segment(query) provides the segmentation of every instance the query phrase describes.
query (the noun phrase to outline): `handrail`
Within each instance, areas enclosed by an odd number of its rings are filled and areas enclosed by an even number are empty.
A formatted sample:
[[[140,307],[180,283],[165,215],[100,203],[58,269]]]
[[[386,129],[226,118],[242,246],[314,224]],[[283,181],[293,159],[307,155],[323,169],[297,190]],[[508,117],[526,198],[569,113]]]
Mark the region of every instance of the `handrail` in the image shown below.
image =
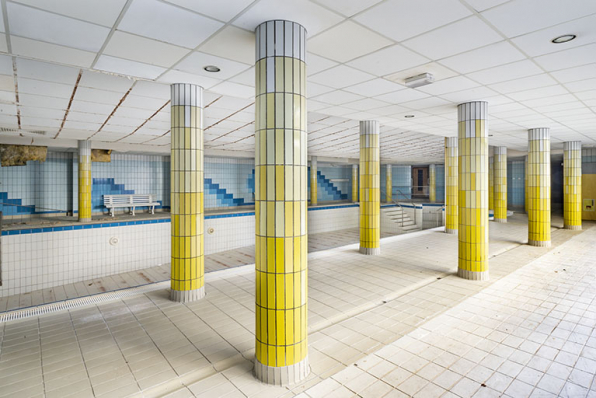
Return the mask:
[[[398,199],[400,195],[405,198],[407,198],[408,197],[402,193],[400,189],[393,189],[392,187],[392,197],[391,202],[396,205],[400,210],[401,208],[401,214],[400,218],[402,219],[398,222],[400,222],[402,227],[403,227],[404,219],[404,211],[402,205],[397,201],[393,199],[393,192],[397,191],[398,195]],[[409,204],[413,206],[415,209],[415,204],[412,200],[411,195],[410,196],[410,202]],[[381,197],[386,197],[386,191],[381,191]],[[413,220],[415,224],[416,222],[416,211],[414,211],[414,218]]]

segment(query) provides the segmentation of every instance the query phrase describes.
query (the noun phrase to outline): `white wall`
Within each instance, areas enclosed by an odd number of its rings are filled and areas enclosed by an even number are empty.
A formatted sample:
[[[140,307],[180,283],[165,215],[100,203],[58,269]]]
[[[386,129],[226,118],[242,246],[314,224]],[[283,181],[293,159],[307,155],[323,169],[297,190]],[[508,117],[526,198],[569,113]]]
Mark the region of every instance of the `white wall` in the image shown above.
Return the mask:
[[[168,219],[167,222],[50,232],[1,236],[2,276],[2,286],[0,286],[0,297],[17,294],[150,267],[170,263],[171,225]],[[249,215],[205,219],[205,254],[209,254],[254,245],[255,219],[254,212]],[[318,233],[358,227],[359,207],[349,205],[308,211],[309,234]],[[114,237],[118,241],[113,246],[110,241],[114,242]]]

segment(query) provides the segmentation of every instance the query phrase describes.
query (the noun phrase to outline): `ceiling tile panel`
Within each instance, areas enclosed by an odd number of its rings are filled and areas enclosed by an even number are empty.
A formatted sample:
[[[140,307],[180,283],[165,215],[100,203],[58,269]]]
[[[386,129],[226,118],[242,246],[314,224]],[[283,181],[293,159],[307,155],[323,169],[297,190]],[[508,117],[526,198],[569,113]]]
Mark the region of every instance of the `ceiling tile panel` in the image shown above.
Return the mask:
[[[381,3],[355,17],[354,19],[386,36],[398,41],[402,41],[408,38],[421,34],[465,17],[471,15],[470,11],[457,0],[390,0]]]
[[[88,51],[98,51],[102,46],[110,31],[110,29],[89,23],[43,11],[19,4],[9,2],[7,5],[9,24],[10,22],[11,35],[15,35]]]
[[[552,0],[515,0],[483,12],[482,15],[499,30],[509,37],[513,37],[565,22],[591,14],[596,13],[596,2],[589,0],[574,0],[572,4],[566,1]]]
[[[480,19],[476,17],[470,17],[403,42],[403,45],[413,50],[434,60],[437,60],[500,41],[502,38],[499,34]]]
[[[120,31],[115,31],[104,49],[103,54],[148,64],[169,68],[183,57],[189,53],[189,50],[184,48]]]
[[[300,24],[305,27],[308,33],[308,37],[313,36],[322,31],[342,21],[343,17],[309,0],[260,0],[235,20],[233,24],[250,31],[254,31],[258,25],[265,21],[274,20],[286,20],[293,21]]]
[[[309,39],[308,44],[309,51],[315,54],[321,55],[339,62],[346,62],[355,58],[360,57],[392,44],[393,42],[374,32],[362,26],[351,21],[346,21]]]
[[[394,45],[349,62],[348,65],[378,76],[383,76],[411,68],[428,63],[429,59],[413,52],[399,45]]]
[[[187,48],[194,48],[204,41],[224,25],[222,23],[166,3],[155,0],[134,0],[119,24],[118,29]]]

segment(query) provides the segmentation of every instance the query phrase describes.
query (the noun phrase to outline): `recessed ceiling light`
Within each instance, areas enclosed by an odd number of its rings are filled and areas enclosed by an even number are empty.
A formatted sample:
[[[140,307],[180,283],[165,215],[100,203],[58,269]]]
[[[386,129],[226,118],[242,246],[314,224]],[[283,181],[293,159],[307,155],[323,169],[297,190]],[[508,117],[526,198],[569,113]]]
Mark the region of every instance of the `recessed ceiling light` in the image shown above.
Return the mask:
[[[406,115],[403,117],[408,118],[413,118],[416,116],[414,115]]]
[[[576,37],[576,35],[570,34],[566,34],[568,35],[563,35],[555,38],[550,41],[555,44],[560,44],[568,42],[574,40]]]
[[[207,65],[209,66],[205,66],[204,69],[205,71],[213,73],[216,73],[220,71],[220,68],[216,66],[212,65]]]

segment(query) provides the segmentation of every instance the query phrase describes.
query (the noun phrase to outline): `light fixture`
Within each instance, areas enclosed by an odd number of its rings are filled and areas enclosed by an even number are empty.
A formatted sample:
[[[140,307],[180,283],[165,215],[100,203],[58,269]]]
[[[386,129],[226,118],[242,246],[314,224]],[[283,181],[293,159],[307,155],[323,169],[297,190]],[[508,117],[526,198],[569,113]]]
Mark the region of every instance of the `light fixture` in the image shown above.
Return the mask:
[[[565,35],[559,36],[551,40],[552,43],[556,44],[560,44],[568,42],[574,40],[576,37],[576,35],[572,34],[567,34]]]
[[[220,68],[216,66],[212,65],[209,65],[204,67],[204,70],[208,72],[215,73],[220,72]]]
[[[405,79],[405,85],[410,88],[415,88],[430,84],[434,82],[435,80],[434,76],[430,73],[424,73],[419,75],[411,77]]]
[[[414,115],[406,115],[403,117],[408,118],[413,118],[416,116]]]

